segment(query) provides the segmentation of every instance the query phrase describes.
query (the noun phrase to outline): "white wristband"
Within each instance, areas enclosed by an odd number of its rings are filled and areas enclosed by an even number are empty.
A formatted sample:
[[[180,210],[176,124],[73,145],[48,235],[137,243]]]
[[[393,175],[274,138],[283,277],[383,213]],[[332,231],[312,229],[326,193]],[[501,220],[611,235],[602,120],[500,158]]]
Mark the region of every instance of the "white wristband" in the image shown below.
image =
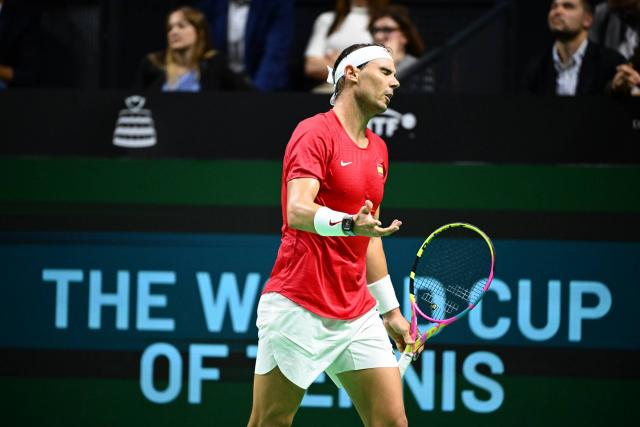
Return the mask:
[[[381,279],[368,285],[369,291],[378,303],[378,309],[380,314],[384,314],[400,306],[396,296],[389,274]]]
[[[342,219],[349,215],[349,214],[332,210],[322,205],[317,211],[314,217],[314,227],[317,233],[318,234],[324,236],[344,236],[348,235],[342,230]]]

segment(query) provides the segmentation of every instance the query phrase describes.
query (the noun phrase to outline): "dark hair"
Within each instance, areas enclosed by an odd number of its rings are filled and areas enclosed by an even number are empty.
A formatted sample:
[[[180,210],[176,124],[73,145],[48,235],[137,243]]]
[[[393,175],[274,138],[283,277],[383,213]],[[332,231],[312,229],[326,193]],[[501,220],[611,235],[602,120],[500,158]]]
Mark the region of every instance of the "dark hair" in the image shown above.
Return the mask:
[[[355,44],[348,47],[343,50],[336,60],[333,67],[332,76],[335,80],[335,75],[337,67],[344,58],[351,53],[355,51],[366,47],[375,46],[381,47],[388,50],[385,46],[375,43],[362,43],[360,44]],[[344,80],[345,82],[344,75],[336,84],[335,94],[337,98],[340,94],[344,86]],[[357,66],[361,69],[365,67],[369,62]]]
[[[334,9],[335,17],[328,31],[327,35],[331,34],[337,30],[343,22],[350,10],[351,6],[351,0],[337,0]],[[369,0],[369,16],[372,17],[377,16],[381,10],[387,7],[389,0]]]
[[[373,32],[375,21],[384,17],[388,17],[394,20],[399,26],[403,34],[407,39],[406,52],[417,57],[421,56],[424,52],[425,48],[424,43],[416,27],[410,19],[409,11],[407,7],[400,5],[390,5],[378,15],[372,17],[369,27],[369,31]]]
[[[593,14],[593,10],[594,10],[593,4],[591,0],[581,0],[584,10],[591,14]]]
[[[593,14],[594,7],[593,6],[593,2],[590,0],[579,0],[579,2],[582,6],[585,11],[591,14]],[[550,8],[553,7],[555,0],[551,0]]]

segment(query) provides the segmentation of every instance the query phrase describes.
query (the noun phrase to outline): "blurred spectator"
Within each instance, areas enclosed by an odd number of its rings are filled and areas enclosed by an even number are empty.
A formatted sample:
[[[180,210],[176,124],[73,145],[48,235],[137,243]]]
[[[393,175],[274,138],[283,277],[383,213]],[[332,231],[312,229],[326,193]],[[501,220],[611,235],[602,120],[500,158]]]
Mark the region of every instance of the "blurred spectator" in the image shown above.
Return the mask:
[[[588,40],[588,31],[593,21],[593,14],[591,5],[588,0],[553,0],[548,15],[548,24],[555,41],[551,50],[532,60],[525,73],[525,89],[529,92],[535,94],[575,95],[596,94],[604,94],[611,80],[616,72],[616,67],[624,62],[624,57],[615,51]]]
[[[640,43],[639,37],[640,33],[640,0],[608,0],[608,2],[598,5],[595,11],[593,25],[590,30],[590,39],[605,46],[616,50],[620,53],[627,59],[631,58],[635,50]]]
[[[369,43],[373,41],[369,28],[371,17],[379,16],[384,8],[388,5],[389,0],[337,0],[333,11],[323,13],[316,19],[310,39],[305,54],[305,75],[319,83],[325,81],[328,76],[327,67],[333,67],[340,52],[351,45],[361,43]],[[326,83],[319,86],[315,91],[331,93],[333,89],[332,85]]]
[[[617,72],[612,82],[612,88],[614,92],[640,96],[640,90],[640,41],[640,0],[609,0],[597,7],[594,18],[594,23],[590,31],[591,39],[619,51],[629,62],[618,67]]]
[[[636,96],[640,96],[640,73],[637,71],[640,70],[640,49],[636,48],[636,53],[630,59],[628,63],[618,66],[616,74],[613,79],[611,84],[611,88],[614,93]]]
[[[417,29],[411,20],[409,15],[409,11],[406,7],[398,5],[390,5],[376,18],[371,22],[369,28],[375,43],[381,44],[391,49],[396,68],[397,77],[400,82],[407,76],[407,72],[410,67],[417,62],[419,57],[425,52],[424,43]],[[433,80],[432,71],[431,73],[431,80]]]
[[[203,90],[236,90],[249,89],[250,85],[243,78],[232,71],[228,66],[224,55],[211,49],[208,25],[205,16],[197,10],[189,7],[181,7],[169,13],[166,24],[167,34],[167,50],[151,53],[144,58],[140,67],[138,79],[138,87],[145,89],[160,89],[164,91],[176,91],[197,92]]]
[[[293,36],[293,15],[294,9],[293,0],[201,0],[200,7],[207,17],[213,30],[212,39],[215,48],[227,54],[233,71],[247,74],[255,87],[262,91],[272,91],[286,89],[289,83],[289,59]]]
[[[37,21],[37,14],[30,8],[14,0],[0,0],[0,91],[12,87],[32,87],[37,85],[38,58],[39,48],[39,35]]]

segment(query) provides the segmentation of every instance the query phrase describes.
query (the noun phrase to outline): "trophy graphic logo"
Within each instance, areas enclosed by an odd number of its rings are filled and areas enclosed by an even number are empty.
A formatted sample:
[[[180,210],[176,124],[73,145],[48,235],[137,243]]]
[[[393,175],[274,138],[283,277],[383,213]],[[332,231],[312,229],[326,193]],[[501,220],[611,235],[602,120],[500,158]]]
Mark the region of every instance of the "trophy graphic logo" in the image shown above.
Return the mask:
[[[128,148],[142,148],[154,146],[157,142],[156,137],[156,132],[153,119],[150,110],[143,108],[146,102],[146,98],[136,95],[126,97],[125,101],[126,109],[120,110],[117,121],[113,137],[113,145]]]

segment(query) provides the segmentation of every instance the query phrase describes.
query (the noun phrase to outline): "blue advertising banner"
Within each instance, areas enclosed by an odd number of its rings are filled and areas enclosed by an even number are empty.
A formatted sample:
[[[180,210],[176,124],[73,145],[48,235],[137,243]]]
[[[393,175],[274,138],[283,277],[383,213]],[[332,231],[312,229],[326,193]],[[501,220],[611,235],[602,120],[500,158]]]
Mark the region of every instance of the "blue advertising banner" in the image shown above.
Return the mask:
[[[210,367],[210,360],[255,359],[256,344],[255,311],[261,289],[268,278],[279,243],[278,235],[257,235],[120,233],[0,233],[0,256],[4,262],[0,277],[2,283],[0,349],[132,351],[140,352],[140,392],[150,402],[161,404],[173,401],[185,389],[190,404],[202,403],[202,382],[220,380],[224,367]],[[456,402],[455,379],[459,374],[480,393],[462,391],[462,403],[471,412],[494,412],[505,402],[505,391],[499,379],[510,367],[497,348],[609,349],[635,351],[640,347],[640,334],[634,324],[635,282],[640,275],[640,244],[585,241],[496,240],[497,259],[496,275],[489,294],[471,314],[432,341],[444,351],[425,350],[420,364],[410,367],[405,380],[420,410],[434,410],[435,377],[442,375],[442,400],[438,404],[443,411],[451,411]],[[394,237],[384,241],[390,271],[405,314],[409,317],[407,274],[422,239]],[[352,405],[342,390],[336,396],[307,394],[302,406],[347,408]],[[154,384],[156,360],[167,360],[165,385]],[[468,345],[465,351],[455,350]]]
[[[202,340],[246,341],[256,339],[255,310],[261,289],[268,278],[279,243],[279,237],[263,235],[194,235],[138,233],[1,233],[0,253],[4,267],[0,275],[3,287],[0,311],[5,327],[0,333],[2,347],[46,348],[138,349],[159,338],[180,343]],[[575,346],[597,348],[637,349],[640,345],[640,331],[631,326],[635,297],[633,282],[640,276],[640,243],[499,240],[495,242],[497,257],[496,277],[486,298],[466,319],[437,338],[440,343],[492,344],[527,346]],[[421,239],[393,237],[384,241],[390,271],[405,312],[409,309],[406,303],[407,274]]]

